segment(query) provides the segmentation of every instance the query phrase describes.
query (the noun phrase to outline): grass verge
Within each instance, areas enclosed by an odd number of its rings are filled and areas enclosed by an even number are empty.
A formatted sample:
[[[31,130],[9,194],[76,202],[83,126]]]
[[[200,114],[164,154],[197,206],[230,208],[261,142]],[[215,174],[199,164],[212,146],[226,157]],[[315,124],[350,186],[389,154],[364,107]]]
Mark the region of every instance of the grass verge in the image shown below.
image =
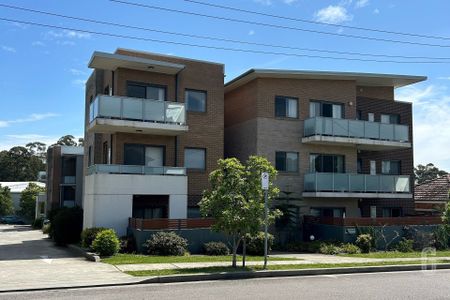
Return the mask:
[[[118,254],[108,258],[102,259],[102,262],[115,265],[126,264],[144,264],[167,263],[184,263],[207,262],[231,262],[232,258],[231,255],[225,256],[214,256],[198,255],[176,256],[152,256],[146,255],[124,254]],[[270,261],[298,261],[299,259],[292,258],[270,257],[269,258]],[[248,261],[263,261],[265,257],[261,256],[247,256],[246,259]],[[242,261],[242,257],[238,255],[238,262]]]
[[[421,258],[422,256],[422,252],[407,252],[405,253],[393,251],[381,252],[382,251],[378,252],[365,253],[357,254],[342,254],[342,256],[351,257],[372,258]],[[450,257],[450,251],[446,250],[447,251],[436,251],[436,253],[435,257]]]
[[[241,272],[253,272],[262,270],[262,266],[251,266],[243,268],[243,267],[232,268],[230,265],[226,267],[212,267],[196,268],[174,269],[154,270],[132,271],[124,272],[133,276],[158,276],[177,275],[196,274],[203,273],[207,274]],[[400,265],[421,264],[423,260],[415,260],[413,261],[401,261],[381,262],[359,263],[350,263],[328,264],[307,264],[273,265],[268,266],[268,270],[290,270],[313,269],[331,268],[354,267],[374,266],[395,265]],[[435,263],[445,263],[445,260],[436,260]]]

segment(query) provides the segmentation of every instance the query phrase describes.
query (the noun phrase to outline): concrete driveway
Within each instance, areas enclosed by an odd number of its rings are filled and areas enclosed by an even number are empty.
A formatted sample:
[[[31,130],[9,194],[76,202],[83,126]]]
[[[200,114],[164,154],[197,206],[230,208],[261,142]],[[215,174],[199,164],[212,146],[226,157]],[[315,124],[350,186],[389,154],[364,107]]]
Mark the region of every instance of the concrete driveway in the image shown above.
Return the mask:
[[[0,291],[13,290],[33,289],[57,287],[70,287],[134,282],[136,279],[119,271],[113,266],[107,264],[90,262],[84,258],[80,257],[63,247],[57,247],[39,230],[32,230],[29,226],[15,225],[0,225]]]

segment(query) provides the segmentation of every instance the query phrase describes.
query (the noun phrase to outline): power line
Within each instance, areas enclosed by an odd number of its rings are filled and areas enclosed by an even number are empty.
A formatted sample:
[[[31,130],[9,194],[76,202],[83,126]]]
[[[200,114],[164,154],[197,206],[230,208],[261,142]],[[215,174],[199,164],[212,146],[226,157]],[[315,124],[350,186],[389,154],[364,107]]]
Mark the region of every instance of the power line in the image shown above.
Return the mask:
[[[160,30],[146,27],[142,27],[125,24],[92,19],[67,15],[46,11],[22,7],[0,3],[0,7],[47,15],[69,19],[98,24],[146,31],[186,37],[218,41],[242,44],[278,48],[314,52],[318,52],[348,55],[352,55],[376,57],[401,58],[406,59],[421,59],[450,60],[450,57],[438,57],[416,56],[390,55],[384,54],[365,53],[359,52],[342,51],[321,49],[308,48],[262,43],[252,42],[240,40],[228,39],[224,38],[193,34]]]
[[[366,36],[349,34],[328,32],[324,31],[281,25],[270,23],[266,23],[233,18],[224,17],[211,15],[189,11],[181,10],[158,6],[150,5],[139,3],[120,0],[108,0],[112,2],[133,6],[142,7],[157,10],[183,14],[203,17],[208,18],[234,22],[275,28],[314,33],[341,37],[352,38],[376,41],[381,42],[387,42],[414,45],[445,48],[450,48],[450,45],[435,44],[415,42],[398,40],[381,38]]]
[[[211,7],[241,12],[269,17],[285,20],[295,21],[300,22],[319,25],[334,26],[332,27],[353,29],[367,31],[399,35],[424,38],[446,40],[450,40],[450,37],[439,36],[414,33],[394,31],[373,28],[361,27],[347,25],[343,25],[304,19],[278,15],[266,13],[260,11],[256,11],[248,10],[240,8],[211,3],[194,0],[181,0],[183,1]]]
[[[412,61],[410,62],[406,61],[384,60],[367,59],[353,58],[335,57],[303,54],[282,52],[268,51],[236,48],[212,46],[208,45],[203,45],[180,42],[157,39],[135,36],[126,35],[95,31],[63,26],[54,25],[35,22],[4,18],[0,17],[0,20],[14,23],[18,23],[43,27],[91,34],[96,35],[104,36],[127,39],[143,41],[177,45],[218,50],[248,53],[258,54],[273,55],[288,56],[304,58],[315,58],[330,59],[352,61],[362,61],[371,62],[388,63],[411,64],[444,64],[450,62],[440,61]]]

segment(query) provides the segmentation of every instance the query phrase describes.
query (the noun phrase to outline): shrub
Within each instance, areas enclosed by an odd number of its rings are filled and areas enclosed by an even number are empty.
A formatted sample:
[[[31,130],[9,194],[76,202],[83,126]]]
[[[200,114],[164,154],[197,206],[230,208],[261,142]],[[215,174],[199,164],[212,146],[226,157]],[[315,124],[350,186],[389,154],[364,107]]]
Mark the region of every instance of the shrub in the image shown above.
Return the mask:
[[[216,256],[221,255],[228,255],[230,252],[229,248],[222,242],[208,242],[203,245],[204,251],[206,255]]]
[[[296,242],[290,243],[286,245],[286,250],[289,252],[302,252],[315,253],[319,253],[320,247],[322,243],[323,242],[317,241],[312,241],[310,242]]]
[[[88,228],[84,229],[81,233],[81,243],[82,247],[87,248],[85,249],[90,249],[92,245],[92,243],[96,237],[97,234],[102,231],[108,228],[100,227],[94,227],[92,228]]]
[[[54,216],[51,222],[51,234],[55,242],[59,245],[64,245],[72,243],[77,243],[80,239],[80,235],[82,230],[82,226],[83,214],[82,209],[78,207],[71,208],[63,208],[59,210]]]
[[[48,224],[46,224],[42,226],[42,230],[43,234],[50,234],[51,226],[49,222]]]
[[[413,240],[409,240],[409,239],[402,238],[402,240],[396,244],[395,249],[396,250],[400,252],[413,252],[414,250],[413,248],[414,242]]]
[[[323,243],[320,245],[319,252],[322,254],[334,255],[338,254],[342,252],[342,250],[339,246],[332,244],[327,243]]]
[[[361,253],[361,249],[357,246],[353,244],[349,243],[341,245],[341,253],[353,254],[357,254]]]
[[[184,255],[187,251],[187,240],[181,237],[173,232],[157,232],[151,236],[151,238],[144,243],[144,247],[147,249],[147,253],[151,255],[158,255],[169,256],[171,255],[176,256],[180,256]]]
[[[449,248],[450,244],[450,240],[449,233],[446,228],[447,227],[440,225],[442,226],[437,227],[433,234],[434,234],[434,245],[437,250],[445,250]]]
[[[32,226],[35,229],[42,229],[43,225],[43,220],[44,222],[43,218],[38,218],[34,220]]]
[[[265,236],[264,232],[260,232],[254,236],[248,236],[247,239],[247,246],[246,250],[247,254],[254,255],[264,255],[264,244]],[[270,253],[272,246],[274,242],[274,236],[270,234],[268,234],[268,253]]]
[[[136,243],[135,239],[133,235],[128,235],[130,236],[122,236],[120,239],[120,248],[119,252],[122,253],[136,253],[137,249],[136,248]]]
[[[119,251],[120,247],[120,242],[114,230],[112,229],[105,229],[99,232],[98,232],[92,244],[92,249],[101,256],[111,256],[115,254]]]
[[[355,243],[360,249],[362,253],[369,253],[371,249],[371,247],[373,240],[372,236],[369,234],[360,234],[357,238]]]

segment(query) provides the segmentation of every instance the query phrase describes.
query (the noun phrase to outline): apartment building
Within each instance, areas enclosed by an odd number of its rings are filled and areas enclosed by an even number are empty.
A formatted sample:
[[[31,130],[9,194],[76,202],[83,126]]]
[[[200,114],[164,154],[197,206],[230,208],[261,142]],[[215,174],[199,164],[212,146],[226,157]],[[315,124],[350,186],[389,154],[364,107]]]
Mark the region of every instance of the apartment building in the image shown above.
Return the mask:
[[[426,80],[427,77],[396,75],[356,73],[252,69],[225,84],[225,156],[244,160],[251,154],[266,156],[276,167],[279,172],[277,183],[281,190],[280,199],[289,199],[298,206],[300,214],[329,217],[388,217],[405,216],[414,212],[413,189],[413,162],[412,103],[395,101],[394,89]]]
[[[120,234],[125,234],[130,217],[149,219],[182,219],[199,216],[198,204],[204,189],[208,188],[208,175],[216,166],[217,160],[223,157],[224,127],[224,65],[217,63],[124,49],[117,49],[114,53],[94,52],[88,66],[94,70],[86,84],[85,121],[85,160],[84,227],[104,226],[113,228]]]
[[[47,174],[46,178],[47,182],[46,186],[47,200],[46,207],[47,211],[62,207],[82,206],[83,186],[83,157],[84,151],[83,147],[67,146],[54,145],[48,148],[47,153]]]

